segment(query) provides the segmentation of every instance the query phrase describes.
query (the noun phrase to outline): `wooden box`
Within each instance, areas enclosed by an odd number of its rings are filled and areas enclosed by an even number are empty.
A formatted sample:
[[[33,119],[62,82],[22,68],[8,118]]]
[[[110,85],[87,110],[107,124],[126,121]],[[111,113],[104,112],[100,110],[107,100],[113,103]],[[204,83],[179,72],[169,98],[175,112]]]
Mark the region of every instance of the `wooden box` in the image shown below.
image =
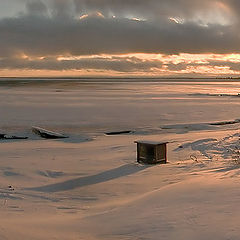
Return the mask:
[[[141,162],[150,164],[163,163],[167,163],[167,142],[163,142],[145,141],[135,141],[136,144],[137,142],[137,162]]]

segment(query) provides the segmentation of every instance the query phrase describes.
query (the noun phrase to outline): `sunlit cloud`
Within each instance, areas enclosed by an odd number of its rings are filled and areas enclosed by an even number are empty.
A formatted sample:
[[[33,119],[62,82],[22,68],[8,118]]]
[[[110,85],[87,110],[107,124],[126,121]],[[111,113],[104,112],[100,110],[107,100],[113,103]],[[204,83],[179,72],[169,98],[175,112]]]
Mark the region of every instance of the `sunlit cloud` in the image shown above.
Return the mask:
[[[138,21],[145,21],[145,19],[142,19],[134,17],[130,19],[133,19],[131,20]]]
[[[184,19],[179,18],[175,17],[169,17],[168,19],[173,22],[174,22],[178,24],[184,24]]]
[[[90,15],[86,14],[85,14],[81,16],[80,15],[79,19],[83,19],[88,17]]]
[[[101,18],[105,18],[103,14],[100,12],[92,12],[94,13],[84,14],[79,17],[80,20],[85,19],[89,17],[91,18],[92,17]]]
[[[150,76],[184,75],[189,74],[192,76],[196,74],[216,76],[218,75],[222,76],[230,74],[231,75],[235,75],[240,74],[240,55],[238,54],[223,55],[205,54],[188,54],[170,55],[148,54],[135,54],[113,55],[100,55],[78,56],[49,56],[35,57],[24,55],[23,54],[11,59],[0,59],[0,72],[3,72],[7,70],[29,72],[33,70],[40,72],[48,71],[51,72],[59,72],[59,74],[68,72],[71,76],[70,72],[77,74],[93,75],[101,73],[101,75],[105,75],[120,76],[124,75],[129,76],[145,76],[152,75]]]

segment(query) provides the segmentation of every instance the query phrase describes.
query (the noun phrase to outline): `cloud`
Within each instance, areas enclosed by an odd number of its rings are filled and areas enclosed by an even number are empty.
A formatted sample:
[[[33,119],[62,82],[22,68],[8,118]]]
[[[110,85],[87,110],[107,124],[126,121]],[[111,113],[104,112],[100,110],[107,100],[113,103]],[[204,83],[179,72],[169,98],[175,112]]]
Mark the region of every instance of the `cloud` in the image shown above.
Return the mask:
[[[31,16],[36,16],[47,15],[48,10],[46,5],[43,2],[39,1],[37,2],[28,2],[26,3],[26,7],[27,13]]]
[[[190,53],[228,53],[240,51],[239,42],[239,35],[232,26],[210,25],[207,27],[201,26],[194,23],[178,24],[172,21],[158,22],[139,21],[128,19],[100,18],[95,16],[82,19],[68,18],[62,20],[56,17],[46,17],[42,15],[28,15],[15,18],[11,18],[0,20],[0,30],[1,34],[0,43],[0,49],[1,55],[12,55],[22,52],[28,55],[36,55],[40,56],[53,55],[62,55],[66,54],[77,55],[106,54],[141,53],[163,53],[167,54]]]
[[[168,63],[170,64],[166,64],[166,65],[168,69],[168,70],[173,71],[177,71],[186,70],[188,66],[192,66],[190,64],[182,63],[175,64],[173,63]]]
[[[150,60],[146,61],[138,58],[132,57],[102,57],[74,59],[62,59],[60,60],[53,57],[46,58],[34,59],[23,58],[25,59],[17,58],[8,58],[0,60],[0,69],[28,69],[28,70],[32,69],[39,70],[84,70],[88,69],[95,70],[103,70],[121,72],[150,71],[154,68],[157,69],[162,67],[162,62],[160,61]]]
[[[240,71],[240,62],[223,61],[220,60],[216,61],[210,61],[207,63],[206,64],[207,66],[220,67],[226,67],[233,71]]]
[[[205,11],[210,11],[209,7],[216,7],[216,1],[202,0],[203,1],[181,0],[128,0],[129,1],[123,0],[74,0],[75,5],[78,12],[101,11],[105,16],[114,15],[124,17],[134,15],[141,18],[141,17],[149,19],[157,19],[163,17],[169,16],[186,17],[191,17],[198,12]],[[213,9],[210,10],[213,11]]]
[[[216,74],[216,72],[223,75],[228,73],[240,72],[240,61],[234,61],[220,60],[221,56],[210,55],[201,56],[202,60],[197,59],[190,61],[186,61],[181,57],[180,63],[176,63],[177,56],[175,55],[169,58],[165,55],[158,59],[142,59],[141,57],[123,56],[89,56],[78,58],[67,58],[59,57],[61,58],[52,57],[30,58],[26,57],[22,58],[17,57],[9,58],[2,58],[0,61],[0,70],[29,70],[66,71],[73,71],[110,72],[132,74],[140,74],[149,73],[153,74],[168,73],[179,73],[183,74],[190,73],[200,73],[202,72]],[[221,70],[225,69],[225,72],[221,72]]]
[[[240,5],[239,1],[233,0],[204,0],[200,1],[186,0],[98,0],[46,0],[32,1],[20,0],[26,3],[26,11],[13,17],[0,19],[0,68],[10,68],[14,66],[18,68],[49,69],[72,69],[85,68],[108,69],[119,71],[135,71],[139,69],[147,70],[155,68],[161,68],[161,62],[151,61],[136,61],[128,59],[115,59],[95,58],[78,60],[58,61],[57,57],[66,56],[71,57],[110,54],[149,53],[172,54],[188,53],[192,54],[207,53],[223,54],[228,53],[240,53],[240,33],[238,12]],[[174,71],[186,69],[186,63],[177,64],[169,63],[168,69]],[[35,60],[41,56],[43,60]],[[28,55],[29,59],[23,57]]]
[[[236,62],[229,61],[223,60],[209,60],[205,62],[193,62],[186,64],[188,63],[183,62],[175,64],[171,62],[167,64],[164,65],[167,66],[167,67],[169,71],[179,71],[186,70],[190,68],[202,67],[213,68],[218,67],[223,68],[227,68],[232,71],[236,71],[239,72],[240,70],[240,61]]]

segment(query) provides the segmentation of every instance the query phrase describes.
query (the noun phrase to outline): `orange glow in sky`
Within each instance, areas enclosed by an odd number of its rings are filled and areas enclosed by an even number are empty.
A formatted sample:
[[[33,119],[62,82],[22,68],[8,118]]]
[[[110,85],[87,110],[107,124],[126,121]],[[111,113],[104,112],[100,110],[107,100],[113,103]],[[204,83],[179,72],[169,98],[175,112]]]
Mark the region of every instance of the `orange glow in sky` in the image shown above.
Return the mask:
[[[74,62],[79,62],[79,66],[71,69],[67,68],[63,70],[53,69],[46,69],[42,68],[36,69],[27,68],[15,69],[1,69],[0,73],[2,77],[11,76],[11,77],[18,76],[33,76],[37,77],[44,76],[94,76],[92,77],[101,76],[144,76],[148,77],[175,76],[200,76],[198,75],[207,76],[236,76],[240,74],[240,65],[238,69],[231,69],[232,64],[236,64],[240,63],[240,54],[186,54],[184,53],[177,55],[150,54],[136,53],[137,54],[105,55],[71,56],[64,56],[52,57],[53,60],[58,63],[65,64],[69,61]],[[31,63],[35,61],[39,63],[49,61],[49,57],[36,57],[28,56],[25,54],[21,54],[19,58]],[[129,70],[125,70],[121,68],[111,68],[111,65],[116,63],[125,66],[134,66]],[[96,62],[96,68],[93,64],[87,65],[91,61]],[[99,60],[101,63],[100,68],[98,62]],[[146,71],[145,65],[149,67]]]

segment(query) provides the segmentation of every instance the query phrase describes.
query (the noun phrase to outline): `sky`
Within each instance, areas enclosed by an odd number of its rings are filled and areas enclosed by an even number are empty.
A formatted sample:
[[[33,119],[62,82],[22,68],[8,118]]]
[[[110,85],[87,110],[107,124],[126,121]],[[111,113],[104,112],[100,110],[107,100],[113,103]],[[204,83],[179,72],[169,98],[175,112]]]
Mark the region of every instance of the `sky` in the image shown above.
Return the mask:
[[[0,0],[0,76],[85,76],[154,77],[166,77],[170,76],[187,77],[214,77],[218,76],[229,77],[238,77],[240,73],[240,0],[234,0],[102,0]]]

